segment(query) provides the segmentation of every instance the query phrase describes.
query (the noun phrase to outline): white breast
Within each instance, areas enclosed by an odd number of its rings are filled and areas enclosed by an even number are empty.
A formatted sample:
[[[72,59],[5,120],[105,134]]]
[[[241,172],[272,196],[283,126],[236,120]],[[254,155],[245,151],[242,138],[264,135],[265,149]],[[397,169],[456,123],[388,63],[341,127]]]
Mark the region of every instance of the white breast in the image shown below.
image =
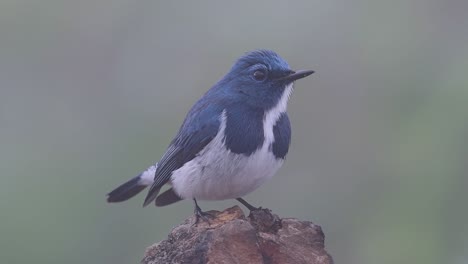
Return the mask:
[[[171,177],[172,185],[177,194],[185,199],[189,199],[194,198],[202,200],[218,200],[231,199],[241,197],[251,192],[256,189],[263,183],[274,175],[283,163],[283,159],[277,159],[268,148],[274,141],[274,137],[273,128],[281,115],[286,111],[288,99],[293,89],[292,84],[287,86],[277,106],[268,111],[265,115],[263,125],[264,139],[263,146],[249,156],[233,153],[226,148],[223,142],[225,133],[226,123],[226,110],[224,110],[220,117],[221,122],[219,130],[215,138],[193,159],[177,170],[173,172]]]

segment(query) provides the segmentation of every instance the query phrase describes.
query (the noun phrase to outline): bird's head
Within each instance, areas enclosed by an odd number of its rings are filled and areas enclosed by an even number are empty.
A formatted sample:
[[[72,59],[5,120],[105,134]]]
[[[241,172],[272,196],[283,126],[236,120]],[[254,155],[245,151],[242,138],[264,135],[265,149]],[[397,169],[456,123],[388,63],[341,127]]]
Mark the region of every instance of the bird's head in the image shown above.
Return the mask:
[[[229,97],[238,101],[250,104],[257,107],[261,107],[267,109],[274,107],[278,102],[282,96],[287,86],[292,85],[294,81],[306,77],[314,72],[309,70],[297,71],[293,71],[289,66],[286,61],[282,59],[279,55],[272,51],[268,50],[257,50],[247,53],[235,62],[230,71],[218,84]]]

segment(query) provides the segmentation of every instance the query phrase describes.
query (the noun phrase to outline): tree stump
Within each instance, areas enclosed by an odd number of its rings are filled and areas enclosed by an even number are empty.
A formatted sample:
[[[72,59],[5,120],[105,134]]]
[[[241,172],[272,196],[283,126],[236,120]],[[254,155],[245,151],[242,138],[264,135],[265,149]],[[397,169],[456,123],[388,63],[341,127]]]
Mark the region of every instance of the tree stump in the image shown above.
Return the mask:
[[[146,251],[142,263],[147,264],[173,263],[190,264],[229,264],[233,263],[246,264],[275,264],[279,263],[298,264],[333,264],[332,257],[324,250],[324,235],[320,227],[308,221],[302,221],[292,218],[281,219],[268,209],[253,210],[247,218],[237,205],[222,212],[214,211],[209,212],[213,217],[209,222],[201,220],[195,225],[195,216],[190,217],[182,224],[172,230],[167,239],[151,246]]]

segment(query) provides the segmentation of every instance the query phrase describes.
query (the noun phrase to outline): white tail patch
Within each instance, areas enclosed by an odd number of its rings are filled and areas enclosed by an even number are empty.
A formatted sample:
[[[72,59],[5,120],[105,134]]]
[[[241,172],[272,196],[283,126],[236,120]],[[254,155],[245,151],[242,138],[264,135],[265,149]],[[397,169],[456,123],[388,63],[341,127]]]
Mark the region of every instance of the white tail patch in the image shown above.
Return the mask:
[[[155,173],[157,168],[157,162],[155,165],[151,166],[143,172],[141,173],[140,178],[138,182],[139,185],[149,186],[150,185],[154,182]]]

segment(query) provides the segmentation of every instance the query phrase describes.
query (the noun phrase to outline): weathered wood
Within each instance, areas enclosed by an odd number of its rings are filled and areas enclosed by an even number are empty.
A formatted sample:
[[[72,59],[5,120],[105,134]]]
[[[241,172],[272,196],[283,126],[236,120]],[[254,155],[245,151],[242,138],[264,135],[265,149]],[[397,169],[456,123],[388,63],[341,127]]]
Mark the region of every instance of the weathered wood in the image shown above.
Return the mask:
[[[194,217],[189,218],[182,224],[172,230],[167,239],[151,246],[147,249],[142,263],[147,264],[165,263],[202,264],[260,263],[265,264],[287,263],[296,264],[333,264],[332,257],[324,250],[324,235],[320,227],[308,221],[302,221],[292,218],[281,219],[269,210],[265,209],[253,211],[247,218],[237,205],[222,212],[214,211],[208,212],[214,216],[209,223],[201,219],[198,224],[194,225],[195,221]]]

